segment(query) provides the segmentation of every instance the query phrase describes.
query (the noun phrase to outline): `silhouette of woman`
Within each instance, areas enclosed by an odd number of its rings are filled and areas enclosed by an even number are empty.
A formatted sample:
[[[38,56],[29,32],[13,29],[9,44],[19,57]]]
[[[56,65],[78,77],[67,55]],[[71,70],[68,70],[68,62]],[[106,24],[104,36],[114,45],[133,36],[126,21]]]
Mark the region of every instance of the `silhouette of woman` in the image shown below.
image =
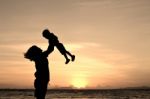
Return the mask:
[[[47,88],[49,80],[49,73],[48,60],[47,58],[50,53],[54,50],[54,45],[52,41],[51,45],[50,43],[46,51],[41,51],[43,50],[38,47],[34,45],[28,49],[26,53],[25,52],[24,57],[30,60],[35,62],[35,69],[36,67],[35,78],[36,78],[34,82],[35,92],[34,97],[35,95],[36,99],[45,99],[46,94],[47,90]]]

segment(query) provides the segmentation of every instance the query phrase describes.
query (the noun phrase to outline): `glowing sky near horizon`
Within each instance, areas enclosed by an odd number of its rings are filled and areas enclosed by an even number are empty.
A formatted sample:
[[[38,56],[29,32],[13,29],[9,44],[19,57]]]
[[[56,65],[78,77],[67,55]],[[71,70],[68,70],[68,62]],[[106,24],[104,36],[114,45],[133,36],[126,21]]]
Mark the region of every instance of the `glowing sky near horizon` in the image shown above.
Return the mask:
[[[0,88],[32,88],[33,86],[35,68],[34,67],[34,63],[26,59],[24,59],[23,54],[30,46],[35,45],[39,46],[44,50],[46,50],[48,44],[47,40],[43,38],[41,34],[43,29],[47,28],[56,34],[61,42],[65,45],[66,49],[76,55],[76,60],[65,66],[65,59],[59,52],[56,48],[54,52],[49,56],[50,74],[51,77],[50,86],[68,86],[72,85],[76,87],[80,87],[91,86],[93,87],[98,86],[104,88],[109,88],[137,86],[150,86],[150,80],[147,75],[150,75],[150,28],[150,0],[0,0],[0,13],[1,11],[0,20]]]

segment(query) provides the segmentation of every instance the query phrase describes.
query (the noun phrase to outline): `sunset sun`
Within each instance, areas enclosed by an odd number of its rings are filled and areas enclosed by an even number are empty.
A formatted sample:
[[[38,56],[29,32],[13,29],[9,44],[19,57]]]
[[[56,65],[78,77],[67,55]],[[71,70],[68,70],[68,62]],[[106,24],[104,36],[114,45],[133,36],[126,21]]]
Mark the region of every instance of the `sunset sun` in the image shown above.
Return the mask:
[[[85,79],[81,78],[76,78],[72,80],[72,83],[73,87],[80,89],[81,88],[85,88],[87,85],[87,81]]]

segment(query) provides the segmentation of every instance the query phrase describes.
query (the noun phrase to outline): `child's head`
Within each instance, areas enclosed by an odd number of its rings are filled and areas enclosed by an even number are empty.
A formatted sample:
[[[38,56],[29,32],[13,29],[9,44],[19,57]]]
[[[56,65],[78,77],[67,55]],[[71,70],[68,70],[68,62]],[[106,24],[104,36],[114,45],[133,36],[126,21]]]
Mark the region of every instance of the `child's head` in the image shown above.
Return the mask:
[[[42,50],[38,47],[34,45],[35,46],[30,47],[24,55],[24,57],[31,60],[32,61],[33,59],[34,61],[36,57],[42,53]]]
[[[48,39],[50,39],[51,35],[51,34],[48,29],[45,29],[42,34],[44,35],[42,36]]]
[[[45,29],[42,34],[43,34],[43,38],[44,37],[50,41],[52,43],[59,43],[57,36],[50,32],[49,31],[48,29]]]

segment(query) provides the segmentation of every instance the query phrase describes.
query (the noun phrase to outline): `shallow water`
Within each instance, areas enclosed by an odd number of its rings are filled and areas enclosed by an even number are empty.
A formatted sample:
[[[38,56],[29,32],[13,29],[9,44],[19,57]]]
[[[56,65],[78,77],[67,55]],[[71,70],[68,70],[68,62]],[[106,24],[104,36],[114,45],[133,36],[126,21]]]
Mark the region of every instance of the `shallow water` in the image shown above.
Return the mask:
[[[59,98],[64,99],[150,99],[150,90],[81,90],[83,91],[79,90],[50,90],[47,92],[46,99],[61,99]],[[34,91],[32,90],[0,90],[0,99],[35,99],[34,96]]]

